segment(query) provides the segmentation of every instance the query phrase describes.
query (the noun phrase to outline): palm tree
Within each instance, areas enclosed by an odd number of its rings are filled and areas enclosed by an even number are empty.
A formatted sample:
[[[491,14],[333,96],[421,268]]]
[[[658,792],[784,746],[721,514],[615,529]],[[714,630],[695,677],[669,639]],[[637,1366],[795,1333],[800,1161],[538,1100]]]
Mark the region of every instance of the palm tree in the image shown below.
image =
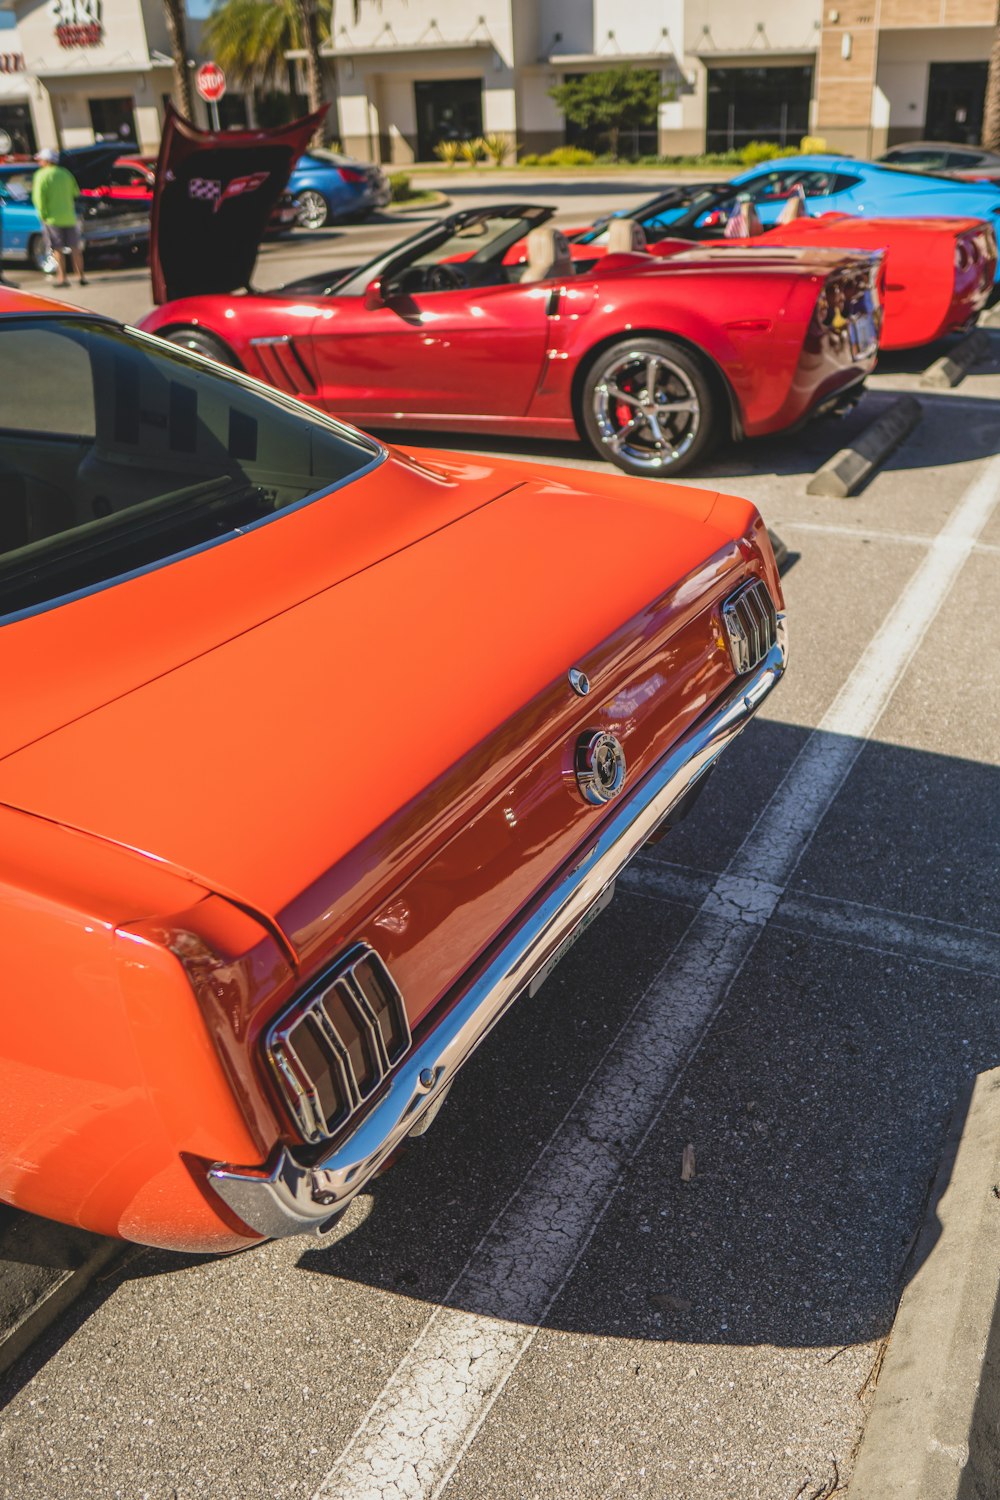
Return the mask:
[[[193,104],[190,79],[187,62],[186,22],[184,0],[164,0],[165,17],[170,39],[173,64],[173,100],[180,113],[190,121],[193,117]]]
[[[205,42],[220,66],[241,87],[252,92],[272,90],[286,75],[286,54],[292,50],[305,52],[307,97],[310,111],[320,108],[323,102],[323,72],[319,48],[332,36],[335,1],[319,12],[316,0],[218,0],[204,27]],[[363,0],[351,0],[353,21],[357,24]],[[373,0],[380,8],[382,0]]]
[[[992,44],[986,89],[982,137],[982,146],[992,150],[1000,150],[1000,13],[999,11]]]
[[[322,74],[319,50],[318,21],[315,0],[295,0],[295,6],[301,40],[300,45],[306,52],[306,91],[311,113],[320,108],[323,101]],[[327,25],[327,39],[330,35],[329,22],[332,18],[333,7],[331,3]],[[358,9],[358,0],[355,0],[355,9]]]
[[[237,86],[253,92],[272,90],[288,76],[287,52],[304,48],[307,31],[303,27],[302,9],[310,0],[220,0],[204,23],[203,33],[206,45],[214,58]],[[328,23],[317,15],[313,4],[312,19],[316,48],[316,79],[308,80],[316,89],[315,96],[310,92],[310,109],[322,103],[320,81],[318,47],[329,35]]]

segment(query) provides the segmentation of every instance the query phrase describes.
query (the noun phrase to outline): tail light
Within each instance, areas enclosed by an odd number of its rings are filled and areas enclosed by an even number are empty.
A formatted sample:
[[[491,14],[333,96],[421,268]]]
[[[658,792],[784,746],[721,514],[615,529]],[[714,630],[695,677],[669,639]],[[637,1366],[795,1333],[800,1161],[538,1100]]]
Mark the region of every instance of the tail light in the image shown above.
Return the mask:
[[[345,166],[341,166],[336,169],[344,182],[356,185],[362,184],[367,180],[366,173],[360,170]]]
[[[777,617],[774,603],[766,586],[759,578],[750,580],[724,602],[722,611],[732,661],[737,674],[743,675],[755,669],[765,658],[777,640]]]
[[[410,1046],[410,1031],[402,997],[381,957],[366,944],[357,944],[269,1027],[264,1039],[264,1054],[283,1101],[304,1140],[315,1143],[333,1135],[374,1091]]]

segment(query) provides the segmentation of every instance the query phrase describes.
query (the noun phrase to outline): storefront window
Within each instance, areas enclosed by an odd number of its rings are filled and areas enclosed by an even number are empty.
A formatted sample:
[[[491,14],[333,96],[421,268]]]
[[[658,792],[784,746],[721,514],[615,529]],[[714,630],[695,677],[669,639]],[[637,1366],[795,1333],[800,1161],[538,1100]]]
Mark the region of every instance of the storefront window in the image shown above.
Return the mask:
[[[220,127],[224,130],[246,128],[248,124],[246,101],[242,94],[228,91],[218,102],[218,110]]]
[[[33,155],[36,149],[36,141],[29,110],[28,104],[0,104],[0,130],[8,136],[11,142],[10,151],[16,155]]]
[[[925,131],[928,139],[977,145],[981,138],[988,65],[986,61],[959,63],[931,63],[929,69],[927,107]]]
[[[417,127],[417,158],[422,161],[433,159],[435,146],[441,141],[475,139],[483,134],[483,79],[477,78],[442,81],[419,81],[414,84]]]
[[[95,140],[111,140],[118,139],[130,142],[137,141],[133,98],[128,96],[123,97],[90,99],[88,103]]]
[[[752,140],[770,141],[781,146],[796,145],[808,131],[813,70],[811,66],[711,67],[708,74],[707,130],[706,146],[709,151],[737,150]]]

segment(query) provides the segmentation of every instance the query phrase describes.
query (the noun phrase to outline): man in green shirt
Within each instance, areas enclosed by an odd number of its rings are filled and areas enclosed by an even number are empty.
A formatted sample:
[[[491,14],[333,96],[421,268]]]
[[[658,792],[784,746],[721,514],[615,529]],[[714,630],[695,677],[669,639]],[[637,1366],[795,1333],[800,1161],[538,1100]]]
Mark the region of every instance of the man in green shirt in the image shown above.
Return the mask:
[[[36,158],[40,164],[32,179],[32,200],[43,226],[47,244],[55,259],[58,270],[56,286],[69,285],[66,272],[66,252],[71,254],[74,271],[81,285],[85,285],[81,236],[76,213],[76,199],[79,193],[78,184],[69,170],[57,164],[57,152],[47,148],[38,152]]]

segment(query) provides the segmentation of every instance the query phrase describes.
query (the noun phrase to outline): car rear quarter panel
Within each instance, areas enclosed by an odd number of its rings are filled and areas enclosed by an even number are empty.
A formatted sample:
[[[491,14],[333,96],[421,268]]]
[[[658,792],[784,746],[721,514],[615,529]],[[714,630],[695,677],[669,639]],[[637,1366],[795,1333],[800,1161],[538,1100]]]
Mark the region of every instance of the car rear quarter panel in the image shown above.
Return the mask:
[[[541,691],[313,880],[276,913],[298,956],[304,982],[315,976],[354,940],[366,940],[385,958],[404,996],[411,1026],[419,1036],[469,969],[595,831],[608,811],[586,806],[575,787],[572,755],[582,730],[612,731],[624,744],[632,786],[733,680],[718,606],[749,572],[764,577],[779,607],[782,594],[761,518],[750,504],[725,497],[704,496],[715,547],[633,617],[574,662],[592,679],[591,695],[583,701],[570,692],[564,674]],[[230,1009],[218,1006],[208,989],[203,1000],[212,1016],[211,1025],[248,1094],[259,1086],[259,1038],[279,1007],[271,997],[244,1013],[241,1034],[229,1033]],[[631,479],[611,488],[644,485]]]
[[[168,930],[208,932],[216,944],[215,991],[219,1005],[227,1000],[225,984],[248,987],[264,968],[272,985],[281,978],[282,959],[268,934],[244,915],[183,877],[81,834],[0,805],[0,938],[5,956],[4,1028],[0,1054],[0,1198],[27,1211],[103,1233],[176,1249],[219,1252],[250,1243],[246,1230],[210,1205],[184,1158],[226,1150],[259,1151],[262,1137],[248,1112],[239,1108],[179,955],[167,942]],[[172,922],[150,914],[180,910]]]
[[[767,232],[760,240],[743,242],[767,245],[824,245],[885,250],[884,322],[879,345],[886,350],[915,347],[931,341],[972,318],[988,300],[996,267],[994,255],[983,257],[974,247],[983,223],[972,219],[862,219],[833,214],[794,221]],[[969,247],[971,254],[961,269],[956,261],[959,241]]]
[[[585,371],[597,352],[629,336],[661,335],[679,340],[710,361],[726,381],[735,400],[739,427],[747,436],[777,430],[804,414],[821,384],[837,374],[820,362],[801,363],[807,329],[824,276],[752,264],[685,268],[672,261],[665,267],[642,262],[639,258],[613,256],[621,270],[600,271],[592,301],[551,319],[549,357],[530,415],[545,418],[564,414],[578,371]]]

